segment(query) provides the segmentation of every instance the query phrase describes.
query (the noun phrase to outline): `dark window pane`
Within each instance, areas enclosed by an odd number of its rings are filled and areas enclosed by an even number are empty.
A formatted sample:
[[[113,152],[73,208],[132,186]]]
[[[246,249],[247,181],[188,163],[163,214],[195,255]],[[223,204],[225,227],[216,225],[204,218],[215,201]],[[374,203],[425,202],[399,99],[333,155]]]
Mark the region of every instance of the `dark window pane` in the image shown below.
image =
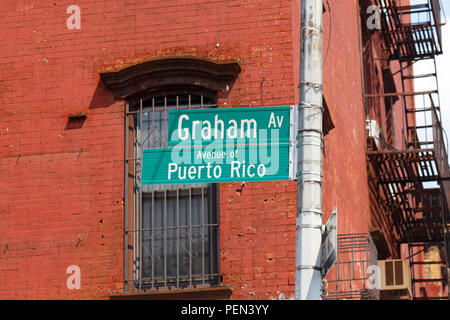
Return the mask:
[[[143,286],[169,286],[174,285],[182,287],[191,284],[209,282],[217,279],[218,222],[214,186],[209,184],[181,185],[149,185],[141,186],[137,176],[136,181],[136,199],[142,191],[142,204],[137,203],[136,208],[142,207],[140,215],[140,227],[143,231],[137,232],[137,241],[142,245],[138,247],[136,261],[138,271],[140,263],[142,268],[138,278]],[[144,148],[167,148],[167,132],[168,110],[179,108],[193,108],[214,106],[215,98],[199,95],[179,94],[181,95],[162,96],[145,99],[141,101],[132,104],[132,109],[137,112],[135,123],[137,136],[136,153],[138,158]]]

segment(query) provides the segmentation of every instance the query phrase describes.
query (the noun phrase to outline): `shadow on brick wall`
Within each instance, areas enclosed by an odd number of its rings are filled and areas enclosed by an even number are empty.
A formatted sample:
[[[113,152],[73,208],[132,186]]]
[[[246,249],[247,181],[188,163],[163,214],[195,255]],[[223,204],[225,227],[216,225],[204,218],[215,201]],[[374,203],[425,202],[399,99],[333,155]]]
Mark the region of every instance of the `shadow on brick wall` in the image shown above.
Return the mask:
[[[99,108],[104,108],[108,107],[114,103],[116,102],[116,101],[113,96],[112,92],[105,88],[102,82],[100,80],[97,85],[96,89],[91,99],[91,101],[89,107],[90,109]]]

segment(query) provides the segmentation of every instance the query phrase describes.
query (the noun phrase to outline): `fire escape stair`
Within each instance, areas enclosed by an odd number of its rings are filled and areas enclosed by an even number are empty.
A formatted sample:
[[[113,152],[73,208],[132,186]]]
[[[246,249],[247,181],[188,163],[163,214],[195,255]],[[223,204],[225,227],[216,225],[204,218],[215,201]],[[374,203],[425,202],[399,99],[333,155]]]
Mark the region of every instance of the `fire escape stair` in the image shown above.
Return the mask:
[[[370,179],[378,185],[379,200],[390,218],[397,241],[408,245],[413,295],[414,299],[442,299],[447,297],[429,297],[424,288],[419,288],[418,283],[440,282],[443,290],[448,284],[450,269],[449,265],[450,251],[450,216],[449,212],[450,198],[450,172],[440,113],[441,108],[438,89],[437,70],[435,57],[442,53],[441,10],[439,0],[425,0],[420,4],[402,6],[395,0],[376,0],[376,4],[381,8],[381,34],[386,46],[386,56],[389,61],[395,60],[399,62],[401,77],[401,92],[397,95],[401,98],[406,130],[403,134],[404,150],[375,150],[367,152],[371,170]],[[408,83],[417,79],[436,84],[435,91],[411,93]],[[435,70],[422,74],[412,74],[410,67],[419,60],[433,60]],[[425,277],[416,268],[428,266],[441,265],[441,274]],[[438,246],[441,259],[432,262],[419,253],[425,252],[433,246]],[[423,104],[419,106],[417,102],[422,95]],[[378,94],[378,97],[387,96],[392,93]],[[450,289],[448,296],[450,300]]]

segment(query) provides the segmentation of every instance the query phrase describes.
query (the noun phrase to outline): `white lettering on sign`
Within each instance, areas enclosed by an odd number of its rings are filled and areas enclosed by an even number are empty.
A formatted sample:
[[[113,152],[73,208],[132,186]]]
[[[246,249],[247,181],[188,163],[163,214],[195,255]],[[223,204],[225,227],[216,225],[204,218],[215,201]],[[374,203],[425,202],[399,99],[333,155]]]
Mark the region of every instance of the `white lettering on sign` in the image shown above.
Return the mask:
[[[206,178],[211,179],[213,174],[215,178],[220,178],[222,174],[222,168],[218,165],[213,167],[209,161],[206,165],[194,166],[180,166],[175,163],[169,163],[168,168],[168,180],[175,179],[186,180],[186,179],[190,180]]]
[[[284,116],[278,117],[280,116],[276,116],[276,118],[274,114],[272,111],[270,118],[268,128],[271,128],[272,125],[276,129],[278,124],[278,128],[281,128],[283,121]]]
[[[248,177],[254,177],[255,175],[254,170],[256,165],[252,165],[246,166],[245,161],[242,162],[238,161],[233,161],[231,164],[231,177],[243,178]],[[256,170],[256,174],[260,177],[264,176],[266,172],[266,169],[264,164],[259,164]]]
[[[183,141],[188,139],[189,135],[189,130],[186,128],[183,129],[182,126],[182,122],[184,119],[187,120],[190,118],[186,115],[181,115],[178,121],[178,137]]]
[[[197,155],[197,159],[225,159],[226,157],[226,153],[225,151],[221,151],[215,152],[214,151],[210,152],[198,151]]]
[[[214,166],[208,161],[206,165],[192,166],[179,165],[175,163],[168,163],[168,180],[176,179],[183,180],[193,180],[206,178],[211,179],[213,175],[217,179],[221,178],[222,174],[222,168],[219,164]],[[231,178],[244,178],[248,177],[252,178],[256,176],[260,177],[264,177],[267,172],[265,164],[254,165],[256,164],[246,165],[245,161],[232,161],[231,166]]]
[[[200,130],[200,135],[202,140],[223,139],[225,134],[227,139],[248,138],[257,138],[257,121],[254,119],[241,119],[239,125],[236,120],[233,119],[229,120],[226,127],[224,121],[220,119],[216,113],[214,119],[214,125],[208,120],[201,121],[197,120],[192,121],[190,129],[183,126],[184,122],[190,119],[188,115],[184,114],[179,117],[177,130],[178,138],[183,141],[187,140],[190,136],[194,140],[199,138],[196,131]],[[280,124],[279,119],[277,119],[278,123]],[[281,118],[281,124],[282,122],[282,117]]]

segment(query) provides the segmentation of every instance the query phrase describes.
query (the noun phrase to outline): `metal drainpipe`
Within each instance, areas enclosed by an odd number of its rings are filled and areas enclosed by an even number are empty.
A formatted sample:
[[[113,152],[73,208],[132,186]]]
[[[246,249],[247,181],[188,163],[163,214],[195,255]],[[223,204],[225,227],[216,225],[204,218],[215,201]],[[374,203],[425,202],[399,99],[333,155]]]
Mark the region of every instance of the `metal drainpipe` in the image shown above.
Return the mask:
[[[301,34],[300,69],[300,101],[298,111],[298,126],[299,130],[297,138],[298,146],[298,170],[296,236],[295,300],[320,300],[322,280],[321,269],[322,211],[322,159],[323,137],[322,124],[323,106],[322,102],[323,58],[322,54],[323,40],[322,29],[323,5],[322,0],[301,0]]]

